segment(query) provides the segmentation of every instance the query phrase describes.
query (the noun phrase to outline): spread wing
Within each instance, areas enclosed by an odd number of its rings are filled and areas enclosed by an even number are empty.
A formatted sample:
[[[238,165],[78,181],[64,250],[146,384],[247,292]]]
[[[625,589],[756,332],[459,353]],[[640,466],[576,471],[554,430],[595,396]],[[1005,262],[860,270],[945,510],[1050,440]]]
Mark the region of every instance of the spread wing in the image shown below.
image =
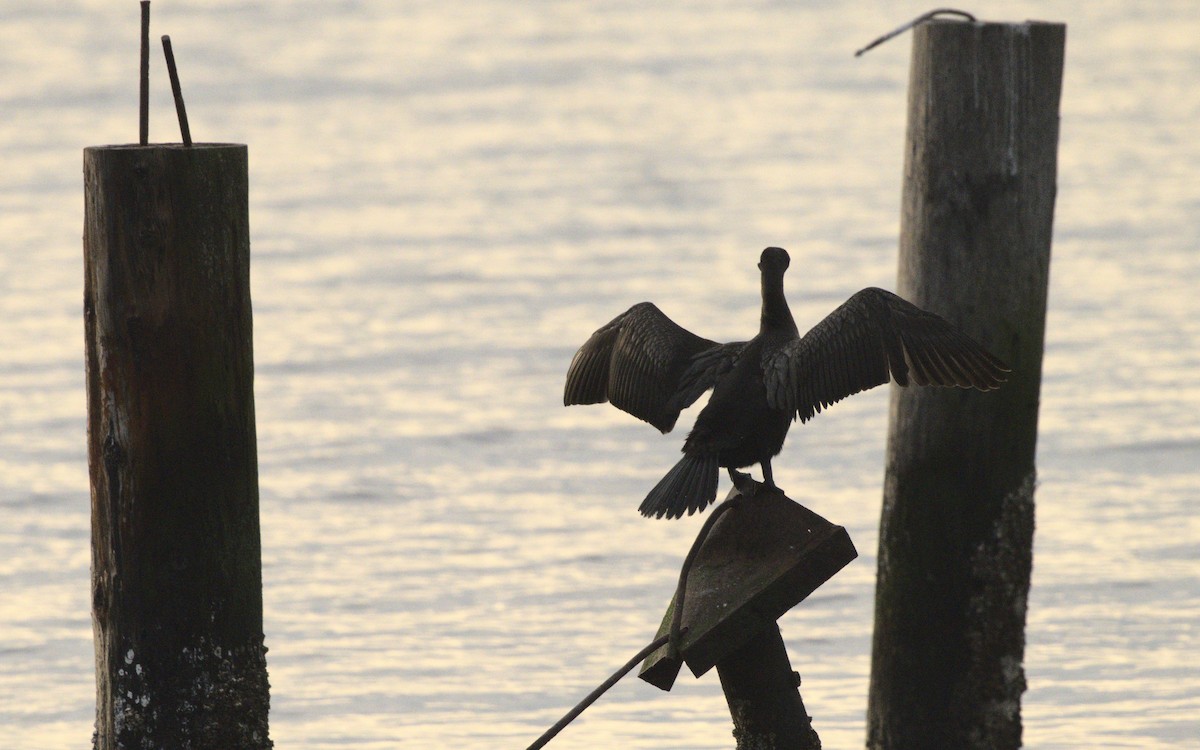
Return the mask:
[[[940,316],[923,310],[885,290],[870,287],[855,294],[802,337],[788,343],[764,363],[768,402],[774,408],[791,411],[803,422],[839,400],[894,379],[898,385],[930,385],[974,388],[985,391],[997,388],[1004,380],[1009,367]]]
[[[703,393],[703,389],[693,395],[681,393],[681,382],[696,355],[718,346],[717,343],[693,334],[675,323],[650,302],[643,302],[634,306],[592,334],[574,356],[568,370],[564,394],[564,405],[601,403],[606,401],[665,432],[672,430],[680,412]]]

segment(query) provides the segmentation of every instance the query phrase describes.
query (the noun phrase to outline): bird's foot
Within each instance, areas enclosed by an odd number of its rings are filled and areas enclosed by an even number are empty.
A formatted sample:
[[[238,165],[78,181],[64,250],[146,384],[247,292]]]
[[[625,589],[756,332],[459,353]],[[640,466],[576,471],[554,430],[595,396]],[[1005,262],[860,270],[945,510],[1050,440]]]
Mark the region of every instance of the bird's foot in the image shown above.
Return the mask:
[[[754,480],[750,474],[746,472],[740,472],[729,468],[728,472],[735,487],[743,496],[753,496],[761,485]]]

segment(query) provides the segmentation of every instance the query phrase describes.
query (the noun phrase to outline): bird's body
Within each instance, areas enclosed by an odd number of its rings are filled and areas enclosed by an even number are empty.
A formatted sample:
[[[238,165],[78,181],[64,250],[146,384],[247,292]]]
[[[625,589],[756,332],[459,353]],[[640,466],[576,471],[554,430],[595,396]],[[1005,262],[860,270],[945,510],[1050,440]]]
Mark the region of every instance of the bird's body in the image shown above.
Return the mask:
[[[762,375],[761,363],[764,352],[769,350],[768,342],[751,341],[732,371],[717,383],[708,403],[698,417],[684,444],[684,452],[716,453],[722,468],[743,468],[777,455],[781,449],[793,417],[785,411],[772,408],[768,402]]]
[[[592,335],[576,354],[568,371],[564,397],[565,405],[609,402],[668,433],[681,412],[710,388],[714,391],[685,441],[682,460],[653,488],[640,508],[643,515],[674,518],[700,510],[715,499],[719,468],[726,468],[736,483],[744,477],[733,470],[760,463],[766,486],[774,486],[770,460],[780,452],[793,419],[805,421],[834,402],[894,378],[898,384],[958,386],[989,390],[1002,383],[1005,365],[943,319],[881,289],[862,289],[801,338],[783,293],[783,277],[791,259],[781,248],[767,248],[761,255],[762,307],[759,332],[751,341],[719,344],[685,331],[650,303],[637,304]]]

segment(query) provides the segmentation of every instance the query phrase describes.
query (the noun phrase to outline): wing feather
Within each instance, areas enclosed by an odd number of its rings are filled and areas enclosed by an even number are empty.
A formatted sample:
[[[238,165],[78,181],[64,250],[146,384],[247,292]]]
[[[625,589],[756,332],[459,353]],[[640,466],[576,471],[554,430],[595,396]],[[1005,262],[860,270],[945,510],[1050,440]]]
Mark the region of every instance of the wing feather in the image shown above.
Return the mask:
[[[693,356],[681,379],[680,386],[670,404],[678,412],[689,406],[708,390],[714,387],[717,381],[734,367],[747,342],[733,342],[716,345]]]
[[[870,287],[854,295],[803,336],[779,348],[764,365],[768,398],[773,408],[791,411],[803,422],[829,406],[849,396],[895,379],[898,384],[949,386],[990,390],[1002,384],[1009,367],[938,315],[922,310],[890,292]]]
[[[701,394],[703,390],[686,400],[690,392],[684,385],[696,386],[692,381],[683,381],[697,356],[716,347],[717,343],[693,334],[675,323],[649,301],[635,305],[593,333],[574,356],[568,369],[564,391],[564,405],[602,403],[606,401],[665,432],[672,429],[681,411]]]

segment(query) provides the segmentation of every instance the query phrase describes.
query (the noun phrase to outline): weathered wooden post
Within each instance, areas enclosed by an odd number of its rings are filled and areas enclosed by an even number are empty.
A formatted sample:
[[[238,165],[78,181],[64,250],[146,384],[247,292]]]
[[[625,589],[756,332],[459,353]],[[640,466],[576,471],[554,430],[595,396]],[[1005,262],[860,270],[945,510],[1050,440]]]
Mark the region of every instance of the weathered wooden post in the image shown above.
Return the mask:
[[[747,750],[819,750],[822,746],[799,692],[799,673],[792,670],[778,624],[772,623],[753,634],[747,642],[717,663],[716,668],[731,714],[737,748]]]
[[[92,509],[92,598],[97,686],[95,748],[268,748],[268,690],[262,617],[262,592],[250,305],[247,148],[240,144],[159,145],[96,146],[85,149],[84,303],[88,415],[88,448]]]
[[[869,748],[1014,748],[1020,746],[1025,612],[1030,581],[1034,519],[1035,449],[1055,186],[1058,115],[1066,26],[1034,22],[1015,24],[934,21],[915,28],[911,68],[898,293],[919,306],[940,313],[1011,365],[1012,372],[1004,388],[988,394],[940,389],[893,388],[883,511],[880,531],[877,600],[868,717]]]
[[[801,698],[797,674],[792,670],[776,620],[809,595],[858,555],[845,529],[833,524],[778,492],[760,487],[757,493],[731,509],[712,525],[687,573],[680,622],[686,629],[680,639],[678,656],[665,644],[647,658],[639,677],[664,690],[670,690],[683,662],[699,677],[715,665],[731,712],[737,746],[740,750],[817,750],[822,746]],[[660,636],[670,632],[679,598],[678,591],[660,626]],[[738,498],[739,490],[731,490],[729,499]]]
[[[93,608],[97,665],[97,747],[267,748],[268,689],[262,626],[262,596],[251,329],[246,146],[238,144],[198,144],[192,148],[164,145],[85,148],[85,307],[89,464],[92,496]]]

